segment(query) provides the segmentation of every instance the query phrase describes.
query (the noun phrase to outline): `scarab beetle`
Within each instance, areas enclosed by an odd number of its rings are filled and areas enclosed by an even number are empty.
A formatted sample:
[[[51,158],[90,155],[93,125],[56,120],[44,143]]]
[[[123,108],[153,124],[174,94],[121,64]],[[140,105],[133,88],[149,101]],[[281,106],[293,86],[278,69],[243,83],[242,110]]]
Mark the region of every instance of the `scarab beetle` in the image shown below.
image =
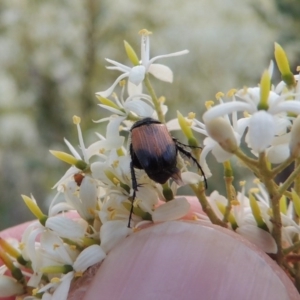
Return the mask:
[[[180,171],[177,167],[177,157],[178,151],[193,161],[204,175],[203,171],[197,160],[193,157],[191,153],[183,148],[188,146],[181,143],[171,136],[165,124],[162,123],[152,118],[145,118],[134,123],[131,129],[131,140],[130,149],[131,161],[130,166],[132,181],[133,192],[131,209],[129,218],[128,227],[130,227],[130,223],[133,210],[133,203],[138,189],[138,185],[135,174],[134,168],[143,169],[149,177],[149,178],[158,183],[163,184],[170,178],[173,178],[177,183],[181,183],[181,175]],[[207,186],[205,175],[204,177],[205,185]]]

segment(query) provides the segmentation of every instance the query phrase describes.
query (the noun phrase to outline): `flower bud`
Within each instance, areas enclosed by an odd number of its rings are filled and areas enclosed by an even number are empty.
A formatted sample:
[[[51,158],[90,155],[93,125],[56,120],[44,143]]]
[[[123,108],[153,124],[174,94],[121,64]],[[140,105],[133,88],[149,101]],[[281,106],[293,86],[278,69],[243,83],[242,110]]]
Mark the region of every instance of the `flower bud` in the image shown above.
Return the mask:
[[[258,109],[261,110],[268,110],[269,106],[268,107],[268,102],[270,90],[271,81],[269,72],[267,69],[263,74],[261,78],[260,85],[260,101],[258,105]]]
[[[46,221],[48,217],[47,215],[43,214],[43,213],[37,204],[34,198],[33,197],[31,198],[25,195],[21,195],[26,205],[29,209],[40,222],[44,227]]]
[[[100,96],[102,95],[96,94],[97,99],[104,105],[107,106],[120,110],[120,109],[114,102],[107,98]]]
[[[23,294],[24,292],[23,286],[14,279],[8,276],[2,275],[0,277],[0,297],[9,297],[17,295]]]
[[[250,193],[249,196],[250,205],[252,212],[252,213],[254,217],[258,227],[264,230],[268,231],[268,228],[261,215],[261,211],[259,206],[253,194]]]
[[[218,142],[221,147],[226,151],[230,153],[234,153],[237,149],[238,148],[238,144],[235,136],[231,126],[224,118],[220,117],[211,120],[205,123],[207,132],[208,132],[209,136],[217,142]]]
[[[198,145],[197,141],[194,136],[191,128],[192,122],[193,121],[188,122],[178,110],[177,112],[177,116],[179,124],[181,128],[181,129],[186,137],[187,137],[189,146],[195,147],[199,146]]]
[[[277,64],[278,67],[282,76],[283,81],[288,85],[286,86],[293,86],[295,85],[295,81],[293,73],[290,70],[290,68],[288,60],[285,52],[281,46],[279,44],[275,43],[275,49],[274,53]]]
[[[139,65],[139,61],[138,57],[136,53],[129,43],[126,41],[124,41],[124,45],[125,49],[126,52],[128,57],[133,64],[134,66]]]
[[[71,155],[67,153],[61,151],[49,150],[52,155],[61,160],[71,165],[73,165],[79,169],[82,170],[87,170],[85,169],[89,166],[88,165],[85,161],[78,159]]]

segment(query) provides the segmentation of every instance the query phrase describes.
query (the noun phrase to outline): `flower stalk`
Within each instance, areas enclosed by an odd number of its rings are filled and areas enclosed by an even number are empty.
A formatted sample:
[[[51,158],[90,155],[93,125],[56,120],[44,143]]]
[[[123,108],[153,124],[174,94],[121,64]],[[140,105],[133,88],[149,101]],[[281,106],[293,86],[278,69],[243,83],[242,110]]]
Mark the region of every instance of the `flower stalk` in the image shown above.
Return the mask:
[[[44,226],[48,218],[48,216],[44,214],[43,214],[41,210],[33,199],[27,196],[23,195],[22,196],[22,197],[26,205],[36,218],[38,219],[40,223]]]
[[[194,192],[200,203],[203,210],[207,215],[213,224],[215,224],[226,228],[228,227],[226,223],[220,219],[219,219],[209,203],[206,197],[205,192],[205,188],[203,184],[202,185],[198,185],[192,184],[194,185],[190,185],[190,186]]]
[[[223,163],[224,169],[224,177],[226,190],[227,198],[227,204],[225,208],[223,220],[224,223],[227,223],[229,218],[232,207],[232,201],[236,200],[236,194],[234,186],[232,184],[234,179],[233,175],[233,171],[231,167],[231,163],[228,161],[227,161]]]
[[[277,248],[276,260],[279,266],[283,266],[283,260],[282,239],[282,235],[281,231],[282,225],[280,209],[280,199],[282,195],[276,188],[274,181],[270,177],[270,170],[266,158],[264,151],[259,156],[259,162],[262,175],[262,181],[265,185],[268,192],[270,196],[271,205],[272,209],[272,218],[271,220],[273,224],[273,229],[272,234],[276,242]]]
[[[161,123],[165,123],[165,117],[162,111],[161,106],[154,89],[151,84],[148,73],[146,75],[144,81],[146,87],[150,95],[153,102],[156,113],[157,113],[158,119]]]

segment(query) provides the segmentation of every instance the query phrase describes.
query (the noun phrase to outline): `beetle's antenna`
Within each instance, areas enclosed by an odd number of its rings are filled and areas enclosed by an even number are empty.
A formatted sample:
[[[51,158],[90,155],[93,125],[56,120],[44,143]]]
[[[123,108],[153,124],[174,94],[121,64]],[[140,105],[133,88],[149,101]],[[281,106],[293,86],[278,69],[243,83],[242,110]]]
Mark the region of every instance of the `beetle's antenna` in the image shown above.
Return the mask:
[[[182,148],[183,147],[191,148],[196,149],[194,148],[198,149],[202,149],[202,147],[198,146],[193,146],[185,144],[180,142],[175,138],[173,138],[173,140],[178,147],[179,144]]]
[[[192,154],[183,148],[182,146],[186,146],[189,147],[191,146],[188,146],[179,142],[176,140],[174,140],[176,144],[178,151],[182,153],[184,155],[190,159],[194,160],[193,161],[197,166],[200,170],[202,174],[203,178],[204,177],[205,186],[206,190],[208,186],[207,182],[207,179],[201,166],[198,162],[196,158],[194,158]],[[192,148],[201,148],[201,147],[190,147]]]

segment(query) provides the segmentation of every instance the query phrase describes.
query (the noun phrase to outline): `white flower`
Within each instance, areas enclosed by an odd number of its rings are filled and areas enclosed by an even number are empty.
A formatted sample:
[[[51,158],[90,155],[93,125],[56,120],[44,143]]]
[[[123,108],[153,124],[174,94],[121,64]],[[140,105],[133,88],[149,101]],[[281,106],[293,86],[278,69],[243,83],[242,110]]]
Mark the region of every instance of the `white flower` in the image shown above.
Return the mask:
[[[257,88],[250,88],[241,90],[236,94],[238,101],[234,101],[226,103],[222,103],[210,109],[202,116],[205,123],[219,117],[233,112],[244,111],[253,114],[244,119],[240,119],[238,122],[238,130],[241,135],[243,134],[243,130],[247,127],[249,128],[248,135],[246,139],[254,152],[259,153],[265,150],[271,145],[275,137],[286,133],[287,129],[290,125],[290,122],[286,115],[288,113],[293,113],[300,114],[300,101],[292,101],[286,100],[290,94],[279,95],[272,91],[269,92],[268,103],[268,108],[265,110],[259,110],[260,96],[260,88],[256,87]]]
[[[271,163],[278,164],[282,162],[287,159],[290,155],[290,151],[289,142],[292,141],[290,133],[287,133],[280,136],[278,136],[274,137],[270,147],[269,146],[266,150],[266,154],[268,159]]]
[[[201,152],[200,159],[200,164],[203,170],[206,177],[210,177],[212,174],[206,162],[206,157],[211,151],[217,161],[221,163],[226,161],[230,159],[233,154],[224,150],[217,141],[210,137],[208,133],[205,125],[201,122],[195,119],[194,118],[194,123],[192,129],[208,137],[204,138],[203,144],[204,146]],[[237,126],[234,121],[232,126],[228,116],[222,121],[226,122],[233,134],[236,144],[239,145],[241,137],[237,130]],[[235,115],[235,112],[232,114]]]
[[[42,300],[53,300],[58,299],[63,300],[67,300],[70,286],[72,280],[74,276],[74,272],[70,272],[66,274],[61,276],[62,277],[58,279],[60,281],[54,280],[38,290],[38,293],[43,293],[43,295]]]
[[[105,59],[114,66],[106,67],[111,70],[118,70],[124,73],[118,77],[111,87],[104,91],[95,94],[103,97],[107,97],[111,95],[116,85],[124,78],[128,77],[128,85],[133,84],[137,86],[141,84],[145,77],[146,73],[150,73],[157,78],[163,81],[172,82],[173,80],[173,74],[171,70],[166,66],[161,64],[154,64],[154,60],[155,61],[161,58],[165,58],[170,57],[183,55],[188,53],[188,50],[184,50],[182,51],[169,54],[156,56],[150,59],[150,43],[149,32],[144,31],[142,35],[141,42],[141,60],[139,65],[133,67],[129,67],[120,63],[110,59]]]
[[[252,212],[250,205],[249,200],[244,194],[244,187],[242,193],[238,193],[237,199],[240,203],[232,206],[231,213],[238,226],[234,231],[238,233],[267,253],[277,253],[277,247],[274,239],[270,233],[258,227]],[[209,201],[213,209],[219,218],[222,219],[223,215],[218,206],[219,205],[225,207],[228,201],[225,197],[220,195],[216,190],[209,196]],[[265,212],[264,216],[269,220],[270,218],[267,213],[267,208],[262,208]]]
[[[75,166],[71,166],[64,175],[55,185],[58,189],[58,193],[53,200],[49,209],[49,215],[52,216],[62,211],[71,210],[76,210],[84,220],[91,220],[94,216],[94,211],[98,205],[98,202],[101,196],[104,192],[100,182],[96,179],[88,172],[85,174]],[[107,133],[108,139],[99,134],[100,141],[95,142],[86,148],[84,144],[80,127],[77,123],[78,134],[81,150],[84,158],[82,159],[80,155],[70,143],[66,139],[65,141],[73,156],[79,160],[83,160],[88,164],[91,157],[95,156],[99,158],[101,165],[101,161],[105,162],[111,150],[119,149],[123,147],[124,137],[119,136],[119,126],[122,121],[122,118],[118,117],[116,118],[112,118],[107,127]],[[57,202],[60,193],[63,193],[65,197],[65,202]],[[75,179],[76,176],[80,177],[80,182]]]
[[[73,156],[78,160],[82,160],[88,164],[91,157],[95,156],[104,158],[100,152],[108,151],[112,149],[115,149],[123,146],[124,137],[121,137],[115,133],[112,135],[107,135],[108,137],[107,139],[102,136],[99,136],[101,140],[96,142],[92,144],[86,148],[84,142],[79,122],[76,123],[78,133],[79,145],[82,152],[82,157],[71,144],[70,142],[65,139],[64,140]],[[81,170],[74,166],[71,166],[67,171],[63,177],[54,185],[54,189],[55,188],[63,183],[68,179],[81,171]]]
[[[61,275],[61,278],[55,278],[60,280],[54,280],[48,284],[38,290],[38,294],[39,293],[51,292],[52,296],[48,299],[58,299],[63,300],[67,299],[71,282],[77,273],[80,275],[85,271],[91,266],[102,261],[106,256],[106,255],[102,248],[98,245],[91,245],[82,251],[71,264],[68,264],[73,267],[73,271],[71,271],[64,275]]]
[[[73,267],[73,271],[67,273],[67,274],[63,275],[57,280],[51,282],[40,289],[39,289],[38,293],[43,293],[51,291],[51,299],[55,300],[56,299],[63,300],[67,299],[71,282],[77,273],[80,275],[90,267],[95,264],[101,262],[106,256],[106,255],[102,248],[98,245],[91,245],[82,251],[70,265]]]
[[[122,89],[120,100],[115,93],[111,96],[115,99],[115,104],[108,103],[111,105],[105,104],[103,97],[97,95],[100,102],[104,102],[104,104],[99,104],[99,106],[103,108],[108,110],[116,115],[123,116],[123,120],[132,113],[142,118],[148,117],[152,117],[154,113],[153,103],[150,96],[137,91],[132,90],[128,90],[129,97],[124,100],[124,86]],[[102,120],[96,121],[101,122]]]
[[[31,226],[25,236],[22,237],[22,243],[24,247],[23,253],[25,251],[27,256],[32,263],[32,269],[36,272],[40,272],[40,268],[47,265],[52,264],[58,264],[63,265],[72,263],[70,256],[67,251],[66,246],[61,239],[58,234],[44,228],[43,226],[36,224],[36,227]],[[38,236],[41,239],[38,242]]]
[[[43,268],[48,268],[61,266],[62,267],[68,266],[74,270],[64,275],[55,274],[55,276],[59,276],[58,280],[54,280],[40,288],[38,292],[49,292],[49,297],[53,296],[49,299],[66,299],[67,297],[71,281],[77,273],[81,274],[90,266],[101,261],[105,258],[106,254],[99,245],[93,245],[86,248],[81,252],[75,248],[70,246],[63,242],[61,236],[76,239],[84,236],[81,231],[79,234],[75,223],[68,224],[65,220],[64,222],[59,222],[62,227],[61,228],[60,236],[56,233],[56,228],[53,228],[55,231],[50,230],[39,225],[31,226],[23,238],[23,242],[27,255],[31,259],[33,273],[30,277],[28,284],[29,286],[38,287],[42,279],[42,275],[47,276],[49,280],[54,279],[54,275],[50,273],[48,275],[44,273]],[[56,227],[53,222],[50,227]],[[69,226],[73,224],[73,229]],[[73,230],[73,234],[69,232]],[[39,236],[39,241],[36,240]]]
[[[66,202],[60,202],[56,204],[52,201],[49,211],[49,215],[53,216],[62,211],[76,210],[79,214],[84,220],[89,220],[93,219],[94,215],[94,211],[96,210],[98,203],[98,198],[101,191],[97,184],[96,180],[90,176],[83,176],[80,186],[74,181],[70,180],[64,184],[62,191],[64,194]]]

